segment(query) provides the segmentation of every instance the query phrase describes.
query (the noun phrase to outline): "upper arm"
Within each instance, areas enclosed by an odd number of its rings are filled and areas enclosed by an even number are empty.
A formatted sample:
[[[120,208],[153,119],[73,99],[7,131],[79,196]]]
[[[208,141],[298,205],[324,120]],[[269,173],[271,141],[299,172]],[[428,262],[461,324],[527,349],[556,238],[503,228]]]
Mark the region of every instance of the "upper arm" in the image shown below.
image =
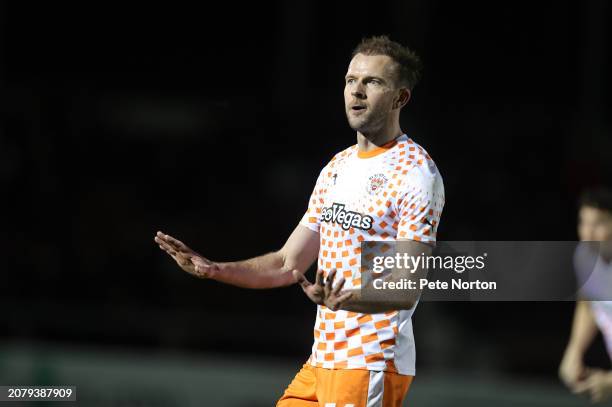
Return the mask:
[[[288,270],[292,270],[296,269],[303,273],[308,269],[317,258],[319,250],[319,233],[314,231],[303,225],[299,224],[294,230],[280,251],[283,258],[284,268]]]
[[[318,177],[310,197],[306,211],[300,221],[300,224],[318,234],[320,227],[320,218],[321,212],[324,202],[324,196],[328,187],[327,183],[328,181],[324,175],[325,171],[325,167],[320,173]]]
[[[398,239],[435,243],[437,231],[441,216],[444,204],[444,188],[441,176],[434,167],[435,171],[430,172],[422,168],[416,168],[406,184],[401,199],[398,203],[397,211],[399,216]]]
[[[324,195],[327,189],[327,180],[325,176],[325,168],[323,168],[318,177],[309,200],[307,209],[300,221],[298,225],[292,233],[280,252],[283,256],[284,264],[285,268],[296,269],[303,273],[308,269],[317,258],[319,250],[320,240],[319,232],[320,228],[320,216],[324,200]]]
[[[435,242],[424,242],[407,239],[397,239],[397,251],[402,253],[406,253],[412,256],[417,256],[421,254],[429,255],[433,250],[435,246]]]
[[[427,256],[431,255],[435,246],[435,242],[423,242],[412,240],[402,239],[398,239],[395,246],[396,252],[402,256],[406,255],[413,258],[421,257],[422,255]],[[402,278],[411,278],[413,279],[426,278],[428,270],[421,261],[420,266],[413,270],[403,269],[396,269],[395,272],[400,274]]]

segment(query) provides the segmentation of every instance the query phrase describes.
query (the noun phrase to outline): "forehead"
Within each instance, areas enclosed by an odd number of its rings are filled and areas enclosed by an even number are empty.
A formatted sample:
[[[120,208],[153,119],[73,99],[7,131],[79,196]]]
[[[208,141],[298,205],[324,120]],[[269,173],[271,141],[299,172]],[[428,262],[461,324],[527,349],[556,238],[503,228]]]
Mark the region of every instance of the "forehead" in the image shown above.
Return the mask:
[[[390,79],[394,77],[397,65],[393,59],[385,55],[366,55],[359,53],[353,57],[348,67],[347,75],[352,75],[357,77],[362,76],[375,76]]]

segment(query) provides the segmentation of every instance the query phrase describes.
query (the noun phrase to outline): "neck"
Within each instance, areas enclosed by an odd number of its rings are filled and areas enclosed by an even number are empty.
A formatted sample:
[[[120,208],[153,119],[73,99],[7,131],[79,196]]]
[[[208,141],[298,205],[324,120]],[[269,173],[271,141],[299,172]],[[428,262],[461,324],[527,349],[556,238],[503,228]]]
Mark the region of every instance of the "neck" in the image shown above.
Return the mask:
[[[402,135],[403,133],[398,123],[391,128],[387,128],[371,132],[363,132],[357,131],[357,143],[359,151],[363,152],[367,152],[379,147],[389,142]]]

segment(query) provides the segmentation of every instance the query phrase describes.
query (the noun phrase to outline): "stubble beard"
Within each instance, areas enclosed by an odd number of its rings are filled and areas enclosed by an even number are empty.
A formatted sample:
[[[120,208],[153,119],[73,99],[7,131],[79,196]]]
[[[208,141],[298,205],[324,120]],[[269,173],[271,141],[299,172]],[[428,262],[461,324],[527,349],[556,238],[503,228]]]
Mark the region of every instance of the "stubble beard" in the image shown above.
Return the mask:
[[[381,128],[384,127],[384,119],[381,114],[376,114],[376,112],[368,112],[363,115],[355,117],[351,117],[350,112],[347,112],[347,118],[349,125],[353,130],[365,135],[371,134],[375,134],[380,131]]]

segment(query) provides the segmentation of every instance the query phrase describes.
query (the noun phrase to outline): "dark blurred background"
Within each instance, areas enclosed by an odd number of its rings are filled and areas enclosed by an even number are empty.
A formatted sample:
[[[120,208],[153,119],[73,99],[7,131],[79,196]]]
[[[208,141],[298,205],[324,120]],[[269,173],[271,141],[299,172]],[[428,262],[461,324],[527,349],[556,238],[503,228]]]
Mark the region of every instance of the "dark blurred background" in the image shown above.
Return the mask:
[[[576,240],[576,195],[587,185],[612,184],[611,81],[610,5],[607,1],[457,2],[435,0],[333,3],[320,1],[177,4],[75,4],[4,2],[1,9],[0,84],[2,91],[2,126],[0,134],[0,177],[3,214],[1,223],[0,344],[4,344],[5,368],[17,348],[26,358],[36,349],[80,349],[138,355],[179,354],[202,359],[219,357],[220,370],[224,360],[273,360],[291,367],[278,385],[281,391],[310,352],[315,311],[298,287],[264,291],[249,291],[193,278],[180,271],[152,240],[157,229],[170,233],[215,261],[242,259],[278,249],[299,221],[320,168],[338,151],[355,143],[355,135],[345,121],[343,102],[343,79],[353,48],[364,35],[384,34],[413,48],[424,60],[425,73],[402,117],[402,129],[429,151],[443,175],[447,199],[439,232],[440,240]],[[422,303],[413,317],[421,372],[460,372],[513,379],[544,381],[559,390],[555,374],[569,333],[573,303]],[[589,355],[592,363],[608,368],[608,359],[600,342]],[[48,371],[39,378],[58,378]],[[4,369],[6,385],[13,375]]]

